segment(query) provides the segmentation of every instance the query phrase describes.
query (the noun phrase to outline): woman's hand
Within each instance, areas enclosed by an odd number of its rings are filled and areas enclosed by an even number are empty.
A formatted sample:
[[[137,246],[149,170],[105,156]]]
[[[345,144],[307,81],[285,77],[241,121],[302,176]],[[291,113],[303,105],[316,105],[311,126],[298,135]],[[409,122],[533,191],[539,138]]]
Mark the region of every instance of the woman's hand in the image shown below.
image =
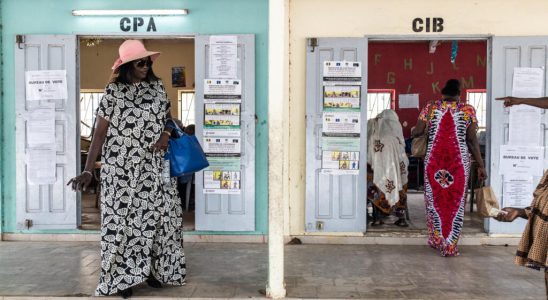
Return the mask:
[[[170,137],[167,132],[168,131],[165,131],[161,133],[160,137],[156,143],[150,148],[155,152],[163,150],[167,150],[168,146],[168,142]]]
[[[504,102],[504,106],[506,107],[510,107],[514,105],[517,105],[522,104],[522,99],[517,98],[515,97],[507,96],[505,97],[500,97],[495,99],[498,100],[503,100]]]
[[[500,213],[494,218],[497,220],[501,222],[512,222],[522,214],[522,209],[507,207],[506,207],[501,210],[502,211],[507,213]]]
[[[72,185],[72,190],[75,191],[86,191],[87,188],[90,184],[92,180],[92,173],[88,171],[86,171],[75,177],[71,179],[70,179],[66,186],[71,185]]]
[[[485,181],[483,180],[487,179],[487,173],[484,167],[478,167],[477,172],[478,179],[481,181]]]

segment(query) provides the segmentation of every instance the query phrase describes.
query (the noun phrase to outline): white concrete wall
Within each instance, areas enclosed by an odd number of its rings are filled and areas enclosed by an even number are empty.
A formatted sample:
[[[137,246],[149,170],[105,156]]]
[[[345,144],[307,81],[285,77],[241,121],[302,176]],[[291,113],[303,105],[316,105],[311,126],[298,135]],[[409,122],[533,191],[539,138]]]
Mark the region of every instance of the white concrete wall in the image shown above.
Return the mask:
[[[444,30],[440,35],[488,35],[507,36],[548,35],[548,1],[544,0],[527,1],[523,0],[446,0],[442,1],[424,0],[403,1],[398,0],[289,0],[289,74],[289,107],[288,111],[289,133],[289,178],[288,189],[289,204],[286,214],[290,215],[288,234],[296,235],[304,233],[305,175],[305,60],[306,37],[361,37],[367,35],[383,35],[415,37],[437,37],[439,33],[414,33],[411,26],[413,18],[440,17],[444,19]],[[269,163],[276,164],[276,160]]]

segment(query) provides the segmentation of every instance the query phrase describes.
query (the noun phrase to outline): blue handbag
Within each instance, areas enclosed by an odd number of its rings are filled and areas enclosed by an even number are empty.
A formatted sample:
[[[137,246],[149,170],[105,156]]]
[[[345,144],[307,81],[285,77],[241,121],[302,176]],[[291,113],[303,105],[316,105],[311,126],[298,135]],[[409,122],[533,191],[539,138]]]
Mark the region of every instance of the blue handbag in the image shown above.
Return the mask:
[[[168,149],[165,155],[165,159],[169,159],[170,163],[170,173],[171,177],[178,177],[188,175],[199,171],[209,166],[206,156],[197,139],[194,135],[189,135],[185,133],[177,126],[175,124],[171,125],[169,122],[174,123],[173,121],[169,120],[168,123],[168,127],[173,129],[174,133],[168,143]]]

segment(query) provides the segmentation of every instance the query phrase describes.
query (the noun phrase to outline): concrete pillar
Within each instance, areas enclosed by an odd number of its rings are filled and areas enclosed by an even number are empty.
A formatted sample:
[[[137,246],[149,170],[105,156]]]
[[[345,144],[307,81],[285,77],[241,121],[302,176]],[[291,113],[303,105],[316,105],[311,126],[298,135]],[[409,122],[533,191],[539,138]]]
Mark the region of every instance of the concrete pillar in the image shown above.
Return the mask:
[[[287,197],[287,170],[288,160],[286,159],[288,151],[288,69],[289,65],[288,52],[288,14],[289,0],[269,0],[269,103],[268,109],[269,131],[269,217],[268,236],[268,282],[266,288],[267,297],[276,299],[285,297],[286,293],[284,282],[284,209]]]

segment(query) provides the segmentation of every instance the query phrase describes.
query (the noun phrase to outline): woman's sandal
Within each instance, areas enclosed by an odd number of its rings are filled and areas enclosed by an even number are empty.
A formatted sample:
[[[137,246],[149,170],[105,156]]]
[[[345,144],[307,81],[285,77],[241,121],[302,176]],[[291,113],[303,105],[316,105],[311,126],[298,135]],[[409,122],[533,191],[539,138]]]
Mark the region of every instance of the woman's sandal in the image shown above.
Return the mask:
[[[119,291],[119,295],[124,299],[128,299],[128,298],[132,297],[133,293],[131,286],[130,288],[128,288],[124,290]]]

